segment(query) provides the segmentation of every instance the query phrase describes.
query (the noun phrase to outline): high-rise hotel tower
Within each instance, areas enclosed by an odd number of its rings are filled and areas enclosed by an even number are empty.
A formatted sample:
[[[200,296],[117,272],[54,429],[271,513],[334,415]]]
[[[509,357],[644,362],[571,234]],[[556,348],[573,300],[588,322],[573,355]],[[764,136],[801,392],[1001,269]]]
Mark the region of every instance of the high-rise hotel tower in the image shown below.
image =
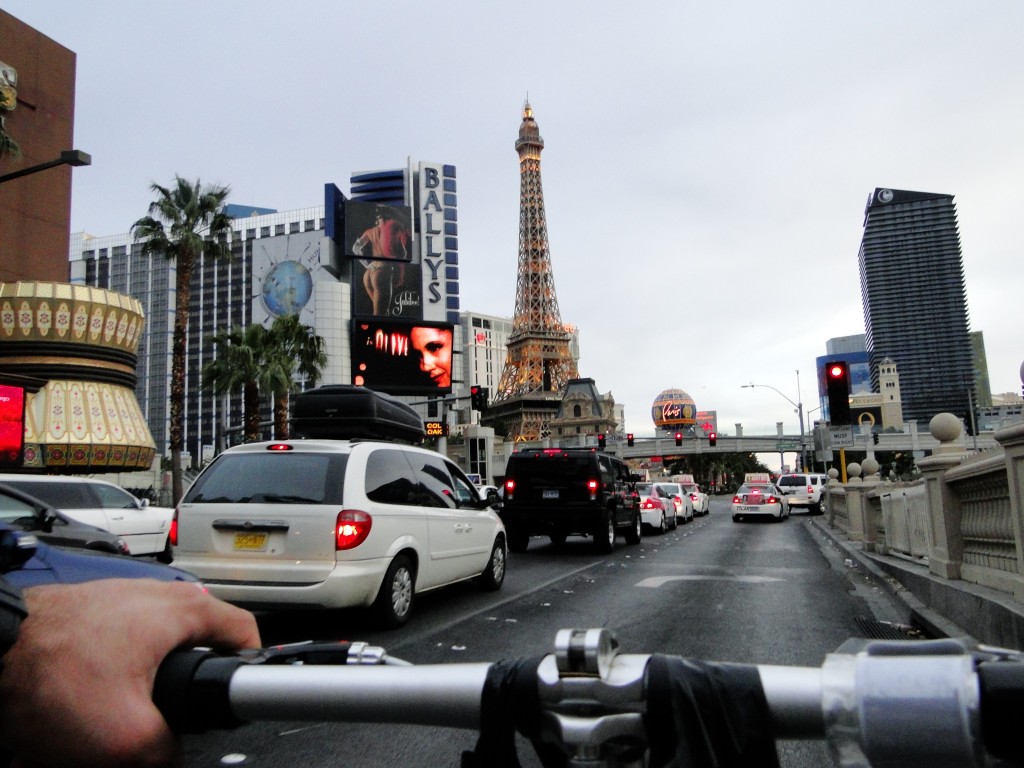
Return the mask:
[[[937,412],[948,412],[961,416],[968,411],[970,398],[977,402],[962,258],[953,195],[876,188],[867,202],[863,235],[858,256],[867,348],[874,392],[878,390],[879,365],[888,358],[899,367],[904,419],[926,425]]]

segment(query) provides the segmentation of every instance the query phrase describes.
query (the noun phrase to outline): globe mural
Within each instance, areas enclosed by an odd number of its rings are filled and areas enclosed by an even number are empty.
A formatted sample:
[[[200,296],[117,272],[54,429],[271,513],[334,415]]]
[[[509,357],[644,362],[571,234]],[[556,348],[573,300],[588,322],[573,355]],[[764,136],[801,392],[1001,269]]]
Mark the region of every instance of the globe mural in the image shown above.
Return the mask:
[[[285,316],[297,314],[302,310],[311,298],[313,282],[311,274],[302,263],[294,261],[284,261],[274,266],[264,279],[262,289],[262,298],[267,311],[276,316]]]
[[[697,408],[692,398],[684,391],[680,389],[667,389],[657,396],[652,407],[652,417],[655,424],[659,429],[673,430],[685,427],[693,427],[696,423]]]

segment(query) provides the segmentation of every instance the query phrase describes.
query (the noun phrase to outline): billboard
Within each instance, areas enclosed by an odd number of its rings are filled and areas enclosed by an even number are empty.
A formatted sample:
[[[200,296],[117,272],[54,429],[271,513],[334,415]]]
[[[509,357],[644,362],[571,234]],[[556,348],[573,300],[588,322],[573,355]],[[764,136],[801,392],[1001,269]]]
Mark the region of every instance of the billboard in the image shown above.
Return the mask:
[[[454,328],[452,324],[394,320],[373,317],[352,320],[352,384],[395,395],[416,394],[433,396],[450,393],[452,389],[452,375]]]
[[[24,440],[25,391],[22,387],[0,384],[0,468],[20,467],[22,464]]]
[[[353,259],[353,316],[401,317],[409,319],[422,319],[422,290],[421,265],[413,259],[414,250],[411,207],[354,201],[347,201],[344,206],[344,227],[343,254]]]

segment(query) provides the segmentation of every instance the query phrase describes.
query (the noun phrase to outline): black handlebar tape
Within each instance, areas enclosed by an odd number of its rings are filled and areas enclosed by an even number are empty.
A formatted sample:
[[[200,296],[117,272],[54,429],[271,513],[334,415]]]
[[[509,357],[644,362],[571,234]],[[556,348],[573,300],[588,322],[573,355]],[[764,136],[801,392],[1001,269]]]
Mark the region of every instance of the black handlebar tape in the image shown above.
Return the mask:
[[[229,683],[235,670],[248,661],[237,656],[221,656],[210,650],[174,651],[167,656],[158,669],[154,684],[153,700],[172,730],[178,733],[202,733],[212,729],[230,729],[246,723],[237,718],[231,710],[229,698]]]
[[[1017,661],[992,661],[979,664],[977,668],[981,697],[981,718],[983,743],[990,754],[998,758],[1008,760],[1015,765],[1024,765],[1024,741],[1021,737],[1021,712],[1024,708],[1024,663]]]

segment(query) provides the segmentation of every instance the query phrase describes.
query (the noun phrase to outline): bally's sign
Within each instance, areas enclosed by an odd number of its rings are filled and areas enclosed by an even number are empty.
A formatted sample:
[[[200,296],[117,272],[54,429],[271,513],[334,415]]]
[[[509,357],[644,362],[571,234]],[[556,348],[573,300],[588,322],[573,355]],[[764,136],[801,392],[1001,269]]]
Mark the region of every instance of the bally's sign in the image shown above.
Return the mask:
[[[458,323],[459,299],[457,205],[455,166],[419,163],[417,205],[419,240],[422,269],[423,320]]]

